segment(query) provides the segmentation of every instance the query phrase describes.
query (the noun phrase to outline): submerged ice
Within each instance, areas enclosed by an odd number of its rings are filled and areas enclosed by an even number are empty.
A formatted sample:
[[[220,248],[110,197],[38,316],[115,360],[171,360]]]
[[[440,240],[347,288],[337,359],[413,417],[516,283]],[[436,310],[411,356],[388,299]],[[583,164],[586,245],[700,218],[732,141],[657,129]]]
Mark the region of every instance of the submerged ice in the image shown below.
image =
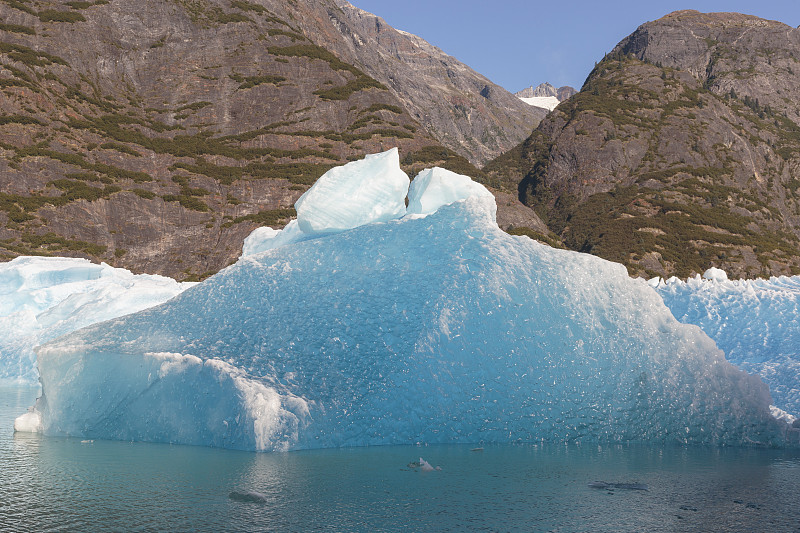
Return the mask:
[[[769,415],[769,390],[759,379],[735,369],[699,327],[678,323],[646,281],[630,279],[624,267],[592,256],[550,248],[524,237],[512,237],[497,228],[493,196],[466,177],[434,169],[411,186],[408,215],[396,191],[401,173],[395,150],[330,171],[303,198],[297,221],[280,232],[262,230],[252,235],[239,262],[162,305],[78,331],[38,348],[43,394],[23,423],[47,434],[196,444],[253,450],[273,450],[378,444],[533,441],[630,441],[783,444],[787,426]],[[351,194],[370,202],[348,209]],[[346,184],[347,195],[337,194],[336,184]]]

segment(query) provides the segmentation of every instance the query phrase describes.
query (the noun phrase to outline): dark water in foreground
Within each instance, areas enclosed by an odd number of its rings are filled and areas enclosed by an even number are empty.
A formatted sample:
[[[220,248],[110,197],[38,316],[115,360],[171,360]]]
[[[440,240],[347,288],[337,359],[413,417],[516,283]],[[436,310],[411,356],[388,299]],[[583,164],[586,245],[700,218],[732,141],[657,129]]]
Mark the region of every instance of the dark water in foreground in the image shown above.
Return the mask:
[[[52,438],[13,433],[13,419],[32,403],[36,390],[0,388],[0,531],[459,531],[714,532],[731,531],[800,532],[800,453],[768,450],[629,446],[502,445],[471,452],[471,446],[382,447],[261,454],[194,447]],[[621,487],[591,488],[591,482],[646,484],[648,491]],[[425,472],[406,466],[422,457],[442,471]]]

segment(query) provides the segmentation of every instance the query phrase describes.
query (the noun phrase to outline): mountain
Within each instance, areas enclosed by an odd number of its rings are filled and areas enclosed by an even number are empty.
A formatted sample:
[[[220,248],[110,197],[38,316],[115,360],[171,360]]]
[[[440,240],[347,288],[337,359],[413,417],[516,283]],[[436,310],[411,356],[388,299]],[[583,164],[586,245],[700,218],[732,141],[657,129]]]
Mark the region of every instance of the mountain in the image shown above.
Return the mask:
[[[531,86],[513,94],[519,98],[553,97],[555,97],[560,101],[564,101],[578,92],[573,87],[567,86],[556,88],[548,82],[544,82],[536,87]]]
[[[734,13],[703,14],[695,11],[679,11],[643,25],[617,45],[592,71],[581,90],[545,118],[530,138],[483,168],[494,180],[516,190],[523,201],[535,209],[566,246],[623,263],[633,275],[687,276],[715,265],[737,278],[800,272],[800,98],[800,31],[782,23]]]
[[[436,164],[480,177],[468,160],[484,162],[524,139],[543,115],[419,38],[391,29],[380,19],[344,3],[330,0],[277,1],[213,0],[104,0],[60,2],[45,0],[3,0],[0,9],[0,259],[33,254],[82,256],[141,272],[164,274],[180,279],[200,279],[238,258],[244,237],[259,225],[283,226],[294,214],[293,203],[325,169],[397,145],[408,173]],[[509,225],[540,224],[532,211],[507,194],[501,209]]]

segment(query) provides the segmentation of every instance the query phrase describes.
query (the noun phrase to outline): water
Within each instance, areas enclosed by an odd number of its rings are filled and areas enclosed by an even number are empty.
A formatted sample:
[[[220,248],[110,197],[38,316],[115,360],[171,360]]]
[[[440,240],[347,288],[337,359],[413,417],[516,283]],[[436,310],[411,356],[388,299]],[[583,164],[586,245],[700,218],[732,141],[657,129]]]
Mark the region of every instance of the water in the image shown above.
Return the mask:
[[[261,454],[196,447],[98,441],[13,434],[13,419],[34,402],[35,389],[0,388],[0,531],[405,531],[706,532],[748,531],[800,532],[800,451],[633,446],[497,445],[473,451],[471,446],[398,446]],[[595,481],[645,484],[648,490],[589,487]],[[407,466],[421,457],[443,470],[428,472]]]

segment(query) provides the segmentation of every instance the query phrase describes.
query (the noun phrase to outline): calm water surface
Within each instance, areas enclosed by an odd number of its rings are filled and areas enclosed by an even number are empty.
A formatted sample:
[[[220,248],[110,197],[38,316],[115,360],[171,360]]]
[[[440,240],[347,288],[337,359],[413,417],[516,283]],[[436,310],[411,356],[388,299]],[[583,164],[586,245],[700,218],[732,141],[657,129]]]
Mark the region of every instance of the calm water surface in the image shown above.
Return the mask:
[[[800,532],[800,453],[769,450],[628,446],[501,445],[472,452],[472,446],[399,446],[261,454],[195,447],[53,438],[13,433],[13,419],[33,403],[36,389],[0,388],[0,531],[388,531],[725,532],[729,531]],[[408,465],[422,457],[442,471],[426,472]],[[261,501],[242,501],[230,495],[255,491]],[[647,491],[612,485],[634,483],[647,486]],[[589,486],[594,480],[613,484],[604,489]]]

